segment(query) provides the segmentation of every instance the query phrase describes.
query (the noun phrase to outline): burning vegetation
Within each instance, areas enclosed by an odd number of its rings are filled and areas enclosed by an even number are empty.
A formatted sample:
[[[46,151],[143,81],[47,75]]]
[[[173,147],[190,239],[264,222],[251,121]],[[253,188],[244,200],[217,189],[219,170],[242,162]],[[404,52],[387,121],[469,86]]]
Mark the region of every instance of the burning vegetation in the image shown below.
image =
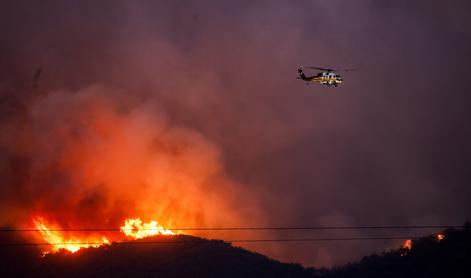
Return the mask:
[[[439,241],[441,241],[445,239],[445,235],[441,233],[439,233],[436,235],[436,239]]]
[[[406,239],[401,245],[400,251],[401,249],[402,251],[400,255],[402,256],[406,256],[412,249],[414,244],[414,241],[411,239]],[[437,233],[430,237],[435,241],[438,242],[442,242],[445,238],[445,234],[443,233]]]
[[[412,239],[408,239],[406,240],[402,243],[401,248],[409,251],[412,249],[412,243],[413,245]]]
[[[124,226],[121,227],[121,231],[127,236],[135,239],[139,239],[151,236],[158,235],[176,235],[172,230],[166,229],[159,225],[157,221],[153,220],[147,223],[143,223],[139,217],[135,219],[126,219]]]
[[[34,217],[33,221],[35,228],[40,234],[42,239],[48,244],[43,254],[53,253],[64,250],[74,253],[83,248],[98,247],[112,243],[111,242],[108,236],[98,234],[95,232],[107,232],[111,235],[111,238],[116,239],[116,235],[109,233],[112,229],[100,229],[92,230],[82,229],[70,230],[62,229],[55,225],[50,225],[43,217]],[[143,223],[140,218],[131,219],[125,219],[124,225],[120,228],[120,232],[124,233],[125,236],[132,239],[139,239],[159,235],[171,236],[177,234],[170,230],[163,228],[157,221],[153,220],[147,223]],[[90,232],[94,232],[96,233],[91,235]]]
[[[176,233],[170,227],[244,226],[263,223],[255,198],[244,191],[244,187],[226,175],[218,146],[202,134],[190,128],[170,122],[165,114],[153,100],[141,101],[133,98],[129,93],[100,86],[94,86],[75,92],[63,91],[51,92],[22,104],[21,116],[6,119],[8,126],[14,126],[2,140],[1,144],[11,150],[9,154],[9,169],[4,180],[4,193],[0,199],[0,211],[9,213],[2,213],[1,225],[32,228],[38,232],[31,234],[31,241],[43,240],[50,244],[46,251],[51,253],[63,250],[74,252],[82,248],[104,245],[117,241],[142,238],[155,235],[172,235]],[[74,229],[113,227],[115,231],[75,230]],[[238,203],[242,195],[244,200],[243,208]],[[193,235],[208,235],[203,232],[194,232]]]
[[[45,219],[41,217],[35,217],[33,220],[36,229],[41,233],[42,239],[48,243],[47,250],[44,251],[45,254],[52,252],[56,252],[61,250],[65,250],[69,251],[73,253],[77,251],[82,248],[94,247],[98,247],[104,244],[108,244],[111,242],[104,236],[97,236],[85,235],[81,234],[62,231],[58,228],[47,224]]]

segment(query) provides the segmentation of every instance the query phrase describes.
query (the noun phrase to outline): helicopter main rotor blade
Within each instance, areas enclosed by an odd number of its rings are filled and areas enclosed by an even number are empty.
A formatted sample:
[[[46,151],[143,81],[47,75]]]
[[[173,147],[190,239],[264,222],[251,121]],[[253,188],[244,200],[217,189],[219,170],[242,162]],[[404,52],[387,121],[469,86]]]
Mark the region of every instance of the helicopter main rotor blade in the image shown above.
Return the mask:
[[[324,68],[312,66],[309,66],[309,68],[314,69],[325,71],[331,72],[332,71],[337,71],[334,69]]]
[[[344,69],[338,69],[324,68],[313,66],[309,66],[308,68],[324,71],[331,72],[348,72],[355,71],[355,69],[354,68]]]

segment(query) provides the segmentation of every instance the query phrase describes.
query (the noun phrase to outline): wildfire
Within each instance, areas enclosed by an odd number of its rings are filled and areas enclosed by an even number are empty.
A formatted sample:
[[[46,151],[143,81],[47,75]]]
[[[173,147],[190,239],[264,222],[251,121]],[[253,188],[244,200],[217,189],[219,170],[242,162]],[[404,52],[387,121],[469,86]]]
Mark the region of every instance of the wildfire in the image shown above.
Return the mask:
[[[166,229],[159,225],[157,221],[153,220],[147,223],[143,223],[139,217],[134,219],[128,219],[125,221],[125,225],[121,227],[121,230],[126,236],[136,238],[134,239],[139,239],[150,236],[159,235],[174,235],[175,233],[170,230]]]
[[[110,242],[106,236],[85,234],[82,232],[64,231],[58,228],[50,226],[43,217],[36,217],[32,219],[36,228],[40,233],[43,239],[50,244],[50,250],[43,253],[45,254],[62,250],[67,250],[73,253],[83,248],[98,247],[103,245],[110,244]],[[160,235],[176,235],[173,231],[163,228],[157,221],[153,220],[147,223],[143,223],[140,218],[126,219],[124,225],[119,229],[127,236],[135,239],[139,239],[151,236]]]
[[[401,248],[404,249],[401,253],[400,255],[401,257],[406,256],[411,249],[412,249],[412,245],[413,243],[411,239],[409,239],[405,240],[401,245]]]
[[[78,251],[80,248],[98,247],[104,244],[110,244],[109,240],[105,236],[99,237],[87,237],[72,235],[65,235],[58,230],[48,228],[45,220],[41,217],[37,217],[33,219],[34,224],[41,234],[44,240],[51,245],[52,252],[56,252],[62,249],[68,250],[73,253]]]
[[[440,241],[444,239],[445,237],[445,235],[441,234],[437,234],[436,237],[438,241]]]
[[[408,240],[405,240],[401,246],[401,248],[409,250],[413,249],[412,248],[412,240],[410,239],[406,239]]]

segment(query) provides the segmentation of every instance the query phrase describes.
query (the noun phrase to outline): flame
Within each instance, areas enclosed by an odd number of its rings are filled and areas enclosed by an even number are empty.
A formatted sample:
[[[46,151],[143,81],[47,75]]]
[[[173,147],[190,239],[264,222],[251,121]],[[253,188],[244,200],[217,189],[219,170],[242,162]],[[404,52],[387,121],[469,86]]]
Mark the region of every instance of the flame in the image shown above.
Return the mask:
[[[436,235],[436,239],[439,241],[443,240],[445,237],[445,235],[440,233]]]
[[[134,219],[126,219],[124,226],[121,227],[121,230],[126,236],[135,238],[136,239],[140,239],[146,237],[157,235],[176,235],[173,231],[166,229],[159,225],[157,221],[153,220],[147,223],[143,223],[139,217]]]
[[[406,249],[410,251],[412,248],[412,240],[410,239],[406,239],[408,240],[405,240],[401,246],[401,248]]]
[[[401,248],[403,249],[400,254],[401,257],[408,255],[408,253],[412,248],[412,243],[413,245],[412,239],[407,239],[401,244]]]
[[[88,248],[92,247],[96,248],[106,244],[110,244],[110,240],[106,237],[102,235],[91,235],[83,234],[83,231],[78,231],[73,233],[69,231],[63,234],[64,230],[56,227],[52,227],[43,217],[34,217],[33,222],[36,228],[40,233],[42,237],[50,246],[50,250],[44,252],[44,254],[53,253],[57,252],[61,250],[66,250],[74,253],[83,248]],[[164,228],[154,220],[144,224],[140,218],[131,218],[125,220],[124,225],[120,229],[125,235],[134,239],[138,239],[158,235],[176,235],[173,231]]]
[[[63,234],[57,229],[52,229],[48,227],[46,222],[44,218],[40,217],[36,217],[32,220],[36,228],[41,234],[43,239],[50,244],[51,250],[53,252],[57,252],[61,250],[66,250],[74,253],[81,249],[81,248],[98,247],[104,244],[110,244],[109,240],[105,236],[99,237],[86,237],[68,234],[68,235]],[[44,254],[50,253],[49,251],[45,251]]]

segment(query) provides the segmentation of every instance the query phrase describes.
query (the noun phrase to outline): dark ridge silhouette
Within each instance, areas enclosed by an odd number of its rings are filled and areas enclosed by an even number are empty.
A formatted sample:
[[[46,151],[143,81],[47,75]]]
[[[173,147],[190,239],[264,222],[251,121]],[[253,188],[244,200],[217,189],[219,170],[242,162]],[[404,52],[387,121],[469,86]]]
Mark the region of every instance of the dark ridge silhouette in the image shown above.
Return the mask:
[[[0,234],[0,272],[0,277],[320,277],[331,278],[364,277],[471,277],[470,264],[471,260],[471,226],[468,222],[463,229],[448,229],[443,232],[445,238],[439,241],[435,235],[413,240],[412,250],[401,248],[377,255],[366,256],[359,262],[329,269],[305,268],[298,264],[281,263],[262,255],[239,248],[218,240],[208,240],[186,235],[180,235],[172,237],[160,236],[147,239],[134,241],[129,244],[116,243],[98,248],[83,249],[73,254],[61,252],[41,258],[38,246],[20,245],[29,242],[8,233]]]
[[[66,252],[61,252],[40,258],[37,246],[28,246],[14,245],[1,247],[1,259],[4,264],[1,277],[312,277],[310,272],[298,264],[288,264],[279,262],[262,255],[239,248],[218,240],[207,240],[195,237],[182,235],[172,237],[158,236],[143,240],[138,240],[128,244],[116,243],[98,248],[91,248],[80,250],[73,254]],[[4,239],[3,242],[23,243],[22,241],[9,239]]]
[[[372,255],[364,257],[360,262],[349,264],[345,266],[337,267],[330,270],[325,277],[332,278],[380,277],[384,278],[395,277],[471,277],[471,223],[466,223],[463,229],[448,229],[443,232],[444,239],[439,241],[436,235],[415,239],[413,241],[411,250],[403,249],[392,250],[378,255]]]

